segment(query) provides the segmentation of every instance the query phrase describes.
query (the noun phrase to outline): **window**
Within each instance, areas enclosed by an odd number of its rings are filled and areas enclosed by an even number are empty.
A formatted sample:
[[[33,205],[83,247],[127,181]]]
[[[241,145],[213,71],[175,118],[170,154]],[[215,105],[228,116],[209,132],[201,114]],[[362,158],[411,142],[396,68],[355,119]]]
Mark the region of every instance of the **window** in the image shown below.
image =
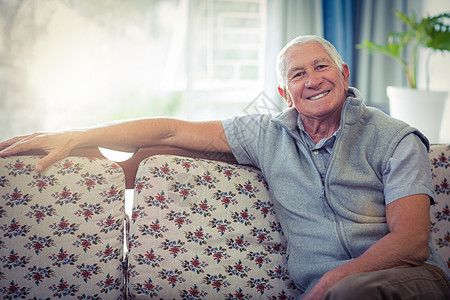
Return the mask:
[[[191,14],[193,39],[191,39],[190,48],[193,54],[192,74],[194,79],[192,84],[194,89],[217,89],[228,87],[252,87],[256,84],[260,84],[264,56],[265,38],[265,18],[266,10],[264,1],[257,0],[251,1],[235,1],[231,0],[213,1],[196,1],[202,4],[193,9]]]
[[[0,21],[5,28],[0,39],[0,62],[3,71],[0,75],[0,124],[3,128],[0,139],[36,130],[57,130],[88,126],[117,119],[164,115],[195,119],[224,118],[241,112],[262,90],[264,69],[266,24],[266,0],[161,0],[157,1],[135,0],[131,1],[109,0],[86,1],[50,0],[43,4],[37,0],[0,2]]]
[[[246,102],[250,101],[262,90],[264,69],[266,28],[266,1],[262,0],[239,1],[229,0],[211,0],[209,1],[193,1],[194,7],[190,13],[191,27],[188,48],[190,54],[188,60],[187,115],[194,118],[223,117],[242,112]]]

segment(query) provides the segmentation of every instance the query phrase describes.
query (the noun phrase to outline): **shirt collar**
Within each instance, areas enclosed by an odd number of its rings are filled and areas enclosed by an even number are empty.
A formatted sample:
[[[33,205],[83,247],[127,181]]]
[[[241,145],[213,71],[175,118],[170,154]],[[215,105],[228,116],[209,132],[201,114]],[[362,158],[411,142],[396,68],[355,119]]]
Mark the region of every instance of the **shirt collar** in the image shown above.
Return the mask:
[[[315,143],[309,135],[304,128],[303,123],[299,115],[298,114],[297,121],[298,127],[300,134],[302,140],[307,144],[311,151],[312,150],[317,150],[323,148],[330,152],[334,145],[334,143],[338,137],[341,131],[342,124],[342,120],[339,127],[333,134],[333,135],[328,138],[321,139],[316,145]]]

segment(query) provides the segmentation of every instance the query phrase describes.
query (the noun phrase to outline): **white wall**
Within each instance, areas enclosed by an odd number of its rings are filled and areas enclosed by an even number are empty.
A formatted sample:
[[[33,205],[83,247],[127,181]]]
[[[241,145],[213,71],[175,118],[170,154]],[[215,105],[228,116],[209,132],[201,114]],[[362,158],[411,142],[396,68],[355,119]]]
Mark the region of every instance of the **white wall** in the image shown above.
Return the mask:
[[[438,52],[433,54],[430,60],[430,89],[435,90],[440,90],[449,91],[449,95],[447,98],[446,108],[444,112],[440,135],[440,143],[450,143],[450,70],[450,53],[442,53]],[[424,7],[425,13],[432,15],[444,12],[450,12],[450,0],[425,0]],[[423,70],[424,61],[427,55],[424,53],[421,58],[421,63],[420,65],[418,82],[419,88],[426,88],[425,77]]]

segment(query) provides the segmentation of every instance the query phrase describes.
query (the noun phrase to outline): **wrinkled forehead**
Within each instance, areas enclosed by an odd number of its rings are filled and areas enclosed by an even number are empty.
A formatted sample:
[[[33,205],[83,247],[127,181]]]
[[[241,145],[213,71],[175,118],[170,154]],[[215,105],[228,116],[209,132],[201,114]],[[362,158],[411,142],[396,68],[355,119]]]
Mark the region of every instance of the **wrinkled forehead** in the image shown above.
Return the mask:
[[[315,65],[319,63],[324,62],[335,64],[335,63],[331,56],[321,44],[317,42],[307,42],[309,43],[292,45],[291,47],[286,50],[285,55],[285,61],[284,61],[286,69],[288,70],[292,68],[305,68],[308,66]]]

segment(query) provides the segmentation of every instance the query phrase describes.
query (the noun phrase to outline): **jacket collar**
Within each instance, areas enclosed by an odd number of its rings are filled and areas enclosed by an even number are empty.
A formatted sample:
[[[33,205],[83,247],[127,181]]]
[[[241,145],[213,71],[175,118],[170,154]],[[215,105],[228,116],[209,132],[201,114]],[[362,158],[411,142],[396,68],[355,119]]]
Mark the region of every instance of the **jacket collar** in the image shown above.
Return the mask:
[[[349,86],[347,93],[347,98],[341,113],[341,124],[346,124],[351,125],[356,123],[362,116],[365,110],[365,106],[362,100],[361,92],[357,89]]]

